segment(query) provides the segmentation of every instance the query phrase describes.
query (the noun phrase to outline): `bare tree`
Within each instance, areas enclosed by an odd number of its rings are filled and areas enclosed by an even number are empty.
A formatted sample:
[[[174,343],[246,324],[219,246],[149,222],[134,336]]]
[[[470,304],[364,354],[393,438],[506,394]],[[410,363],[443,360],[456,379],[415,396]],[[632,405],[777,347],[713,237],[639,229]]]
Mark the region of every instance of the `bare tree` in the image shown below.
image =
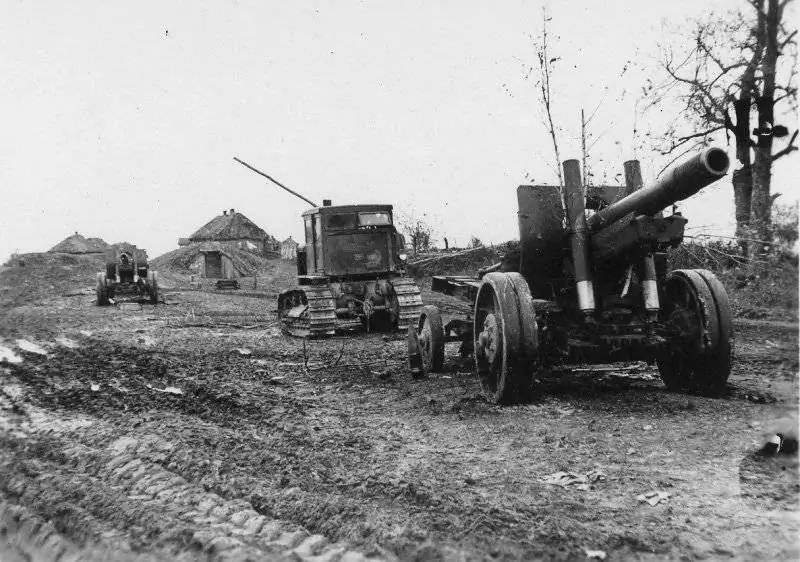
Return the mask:
[[[592,170],[590,155],[593,147],[603,136],[602,132],[599,136],[596,136],[590,131],[589,126],[592,121],[605,100],[605,93],[596,106],[591,115],[587,118],[583,108],[581,108],[581,124],[580,133],[581,155],[581,167],[583,174],[584,189],[583,190],[585,198],[589,188],[593,183],[594,174]],[[620,76],[624,74],[624,69]]]
[[[428,221],[426,213],[419,217],[413,214],[408,217],[398,217],[398,224],[402,232],[408,237],[415,257],[419,251],[426,251],[430,249],[433,241],[434,229]]]
[[[581,108],[581,169],[583,173],[583,179],[584,183],[583,190],[583,196],[586,197],[591,180],[590,181],[589,162],[589,156],[587,146],[587,122],[585,116],[584,108]]]
[[[561,161],[558,142],[553,118],[552,101],[551,78],[555,63],[559,60],[559,57],[551,57],[548,51],[548,34],[547,23],[552,20],[547,14],[546,6],[542,7],[542,15],[543,21],[541,38],[537,45],[537,54],[540,76],[537,84],[540,90],[541,102],[544,108],[549,132],[552,140],[555,162],[555,168],[560,187],[563,195],[563,177],[561,169]]]
[[[745,0],[745,9],[722,15],[713,14],[695,23],[689,43],[686,36],[677,37],[692,46],[679,56],[672,47],[665,49],[662,65],[665,81],[649,88],[650,108],[657,108],[669,97],[679,99],[683,105],[680,118],[675,120],[666,132],[663,153],[675,155],[675,159],[710,142],[715,133],[723,132],[734,137],[739,167],[732,175],[738,238],[753,241],[769,241],[771,206],[780,193],[771,194],[772,164],[795,150],[798,131],[793,132],[788,143],[776,150],[773,140],[788,136],[788,128],[775,122],[776,106],[797,111],[797,90],[794,84],[797,58],[796,29],[788,29],[784,17],[784,11],[790,0]],[[762,242],[752,242],[746,246],[751,257],[760,249]],[[757,128],[751,129],[751,115],[754,111]]]
[[[563,180],[560,137],[564,130],[557,125],[554,108],[554,81],[556,66],[562,58],[553,52],[555,46],[551,38],[550,25],[552,21],[545,5],[542,9],[542,29],[539,36],[529,35],[535,48],[537,63],[530,65],[521,60],[524,79],[535,79],[535,86],[541,111],[541,120],[551,139],[553,160],[551,166],[557,178],[563,201]],[[601,97],[589,116],[581,107],[580,139],[581,158],[585,188],[593,184],[593,175],[590,156],[594,147],[604,136],[605,132],[596,135],[592,133],[590,126],[604,102],[609,91],[609,87],[605,86]],[[620,78],[626,73],[631,61],[628,61],[621,70],[618,77]],[[624,90],[616,102],[621,103],[625,96]]]

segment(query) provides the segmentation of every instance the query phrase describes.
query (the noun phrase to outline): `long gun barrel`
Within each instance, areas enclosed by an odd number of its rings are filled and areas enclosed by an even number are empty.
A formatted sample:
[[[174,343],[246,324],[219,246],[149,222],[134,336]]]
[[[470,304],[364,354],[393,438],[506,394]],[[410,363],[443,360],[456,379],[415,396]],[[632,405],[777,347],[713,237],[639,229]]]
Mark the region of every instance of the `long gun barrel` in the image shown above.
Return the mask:
[[[308,203],[313,207],[317,207],[320,206],[298,193],[285,186],[267,174],[259,170],[236,157],[232,159],[258,174],[266,178],[283,189],[296,196],[304,201]]]
[[[653,184],[637,191],[599,211],[586,220],[589,232],[595,232],[631,213],[639,215],[652,215],[677,202],[688,198],[725,175],[729,167],[729,158],[724,150],[713,147],[704,150],[690,159],[671,168]]]

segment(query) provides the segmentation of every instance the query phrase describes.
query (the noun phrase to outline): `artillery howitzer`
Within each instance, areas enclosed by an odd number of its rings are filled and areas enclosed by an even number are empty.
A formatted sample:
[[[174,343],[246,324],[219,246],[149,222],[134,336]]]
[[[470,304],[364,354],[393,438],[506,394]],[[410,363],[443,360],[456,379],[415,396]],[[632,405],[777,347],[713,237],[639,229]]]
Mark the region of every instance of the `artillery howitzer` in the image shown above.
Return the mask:
[[[386,330],[403,329],[416,324],[422,304],[420,291],[413,279],[405,276],[405,240],[394,226],[392,205],[360,205],[332,206],[328,199],[320,206],[286,187],[269,176],[238,159],[233,159],[310,204],[312,208],[302,213],[305,233],[305,246],[297,251],[297,285],[282,291],[278,296],[278,315],[284,330],[295,336],[310,337],[333,335],[337,329],[345,329],[363,325],[368,330]]]
[[[432,290],[460,296],[472,303],[472,314],[465,320],[453,320],[444,327],[438,308],[424,306],[417,325],[408,329],[409,361],[413,376],[442,369],[445,341],[462,341],[462,355],[473,354],[482,389],[493,401],[507,403],[529,398],[537,369],[559,363],[602,363],[637,360],[656,362],[667,388],[717,396],[724,392],[732,364],[734,336],[728,297],[722,285],[710,271],[702,269],[666,271],[666,249],[680,245],[687,220],[677,213],[664,217],[660,211],[725,176],[730,162],[723,149],[709,148],[677,166],[652,185],[643,188],[638,160],[625,163],[626,186],[591,188],[585,198],[577,160],[563,162],[565,183],[563,198],[557,187],[523,185],[518,188],[520,243],[519,255],[507,255],[503,262],[479,272],[478,277],[433,277]],[[586,207],[595,212],[587,220]]]
[[[105,252],[105,271],[97,273],[96,293],[98,306],[106,305],[122,296],[128,296],[138,298],[148,298],[153,305],[158,303],[158,277],[156,272],[149,270],[147,255],[146,251],[126,243],[114,245]]]

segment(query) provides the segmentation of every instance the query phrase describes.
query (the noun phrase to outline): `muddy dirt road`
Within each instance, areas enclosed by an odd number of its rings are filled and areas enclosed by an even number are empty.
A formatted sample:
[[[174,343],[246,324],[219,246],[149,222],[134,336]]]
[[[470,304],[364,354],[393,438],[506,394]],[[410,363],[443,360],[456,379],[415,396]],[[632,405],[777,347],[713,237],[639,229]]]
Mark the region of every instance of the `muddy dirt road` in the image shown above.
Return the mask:
[[[456,346],[448,349],[449,372],[414,382],[406,374],[404,337],[367,334],[306,343],[282,336],[274,324],[274,299],[165,289],[165,304],[96,308],[87,284],[35,293],[5,289],[0,327],[0,521],[0,559],[224,560],[503,559],[583,560],[601,550],[608,560],[736,559],[793,560],[800,557],[797,458],[753,455],[773,422],[793,412],[798,400],[797,325],[785,322],[737,321],[737,360],[727,397],[712,399],[666,392],[654,368],[636,364],[623,371],[554,371],[541,379],[539,397],[530,405],[502,408],[483,402],[469,364],[459,365]],[[0,271],[6,285],[14,276]]]

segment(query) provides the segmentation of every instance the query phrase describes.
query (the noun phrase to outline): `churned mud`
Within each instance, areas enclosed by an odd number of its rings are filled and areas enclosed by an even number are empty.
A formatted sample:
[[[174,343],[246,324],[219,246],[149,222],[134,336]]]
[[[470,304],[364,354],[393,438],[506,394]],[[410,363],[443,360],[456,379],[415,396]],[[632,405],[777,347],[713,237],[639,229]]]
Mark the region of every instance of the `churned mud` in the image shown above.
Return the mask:
[[[469,361],[459,359],[455,343],[448,347],[447,372],[416,381],[407,375],[404,336],[362,333],[310,342],[284,337],[274,322],[274,288],[263,282],[258,291],[215,293],[165,287],[161,305],[94,306],[91,269],[86,263],[63,264],[63,280],[51,281],[29,261],[27,268],[2,268],[0,333],[0,560],[276,560],[509,559],[584,560],[604,554],[607,560],[735,559],[792,560],[800,556],[798,455],[761,456],[757,452],[776,422],[796,428],[798,389],[797,322],[741,319],[736,322],[737,359],[726,397],[715,399],[666,392],[654,367],[643,364],[609,367],[574,366],[541,374],[536,400],[527,405],[502,408],[483,401]],[[451,302],[444,313],[457,314],[460,305]]]

